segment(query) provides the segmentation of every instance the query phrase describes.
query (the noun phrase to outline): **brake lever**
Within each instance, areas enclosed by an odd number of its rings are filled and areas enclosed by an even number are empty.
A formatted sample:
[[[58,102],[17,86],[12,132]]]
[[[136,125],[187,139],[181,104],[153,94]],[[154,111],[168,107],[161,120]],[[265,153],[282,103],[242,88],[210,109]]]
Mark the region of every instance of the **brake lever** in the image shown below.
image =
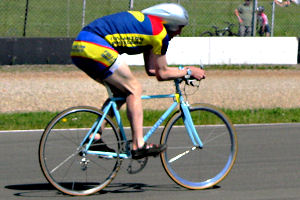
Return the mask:
[[[194,79],[186,79],[186,84],[189,85],[193,86],[194,88],[195,84],[193,83],[197,80]]]

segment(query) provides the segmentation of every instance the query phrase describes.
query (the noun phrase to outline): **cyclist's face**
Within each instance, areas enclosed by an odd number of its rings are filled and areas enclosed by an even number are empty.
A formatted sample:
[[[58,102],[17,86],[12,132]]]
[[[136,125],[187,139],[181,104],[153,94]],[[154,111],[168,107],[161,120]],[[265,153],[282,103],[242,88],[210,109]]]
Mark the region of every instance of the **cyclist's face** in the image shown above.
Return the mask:
[[[170,39],[171,39],[177,35],[180,35],[184,26],[180,26],[178,30],[177,31],[173,31],[169,33],[169,35]]]

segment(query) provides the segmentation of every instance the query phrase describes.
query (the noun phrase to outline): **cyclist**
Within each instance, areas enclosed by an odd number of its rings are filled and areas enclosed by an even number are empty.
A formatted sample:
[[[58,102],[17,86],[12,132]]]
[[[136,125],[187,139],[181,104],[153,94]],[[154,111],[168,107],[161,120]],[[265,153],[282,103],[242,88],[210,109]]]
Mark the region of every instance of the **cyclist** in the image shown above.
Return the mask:
[[[120,54],[124,53],[131,54],[136,54],[143,53],[146,73],[150,76],[156,76],[158,81],[169,80],[182,77],[188,74],[199,80],[205,77],[205,73],[202,69],[192,66],[181,68],[168,67],[166,57],[166,53],[169,41],[175,36],[180,34],[183,27],[188,24],[188,12],[181,6],[174,3],[163,3],[148,8],[141,11],[134,11],[122,12],[102,17],[95,20],[83,28],[73,43],[71,53],[73,63],[91,77],[98,82],[107,85],[115,96],[125,96],[127,107],[127,115],[131,126],[132,134],[132,158],[137,159],[148,156],[156,156],[167,148],[163,145],[145,144],[143,137],[143,113],[141,99],[142,90],[141,85],[132,73],[125,61],[121,59]],[[126,102],[120,102],[117,108],[119,108]],[[100,134],[97,139],[101,138]]]

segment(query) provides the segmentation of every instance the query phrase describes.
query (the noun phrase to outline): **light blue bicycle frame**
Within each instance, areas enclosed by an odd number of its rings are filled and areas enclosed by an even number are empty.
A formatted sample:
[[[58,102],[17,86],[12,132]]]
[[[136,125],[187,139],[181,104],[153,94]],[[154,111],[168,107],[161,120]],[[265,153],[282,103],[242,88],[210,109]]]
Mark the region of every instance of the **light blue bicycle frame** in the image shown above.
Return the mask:
[[[174,80],[176,88],[176,93],[167,95],[151,95],[149,96],[145,95],[140,98],[143,99],[151,99],[168,98],[172,98],[175,100],[172,104],[156,122],[149,131],[145,134],[144,139],[145,143],[149,139],[156,130],[162,123],[172,112],[177,106],[179,104],[183,115],[182,115],[185,127],[190,138],[195,147],[203,148],[203,143],[199,137],[194,125],[189,109],[189,105],[185,102],[183,97],[179,85],[181,80]],[[97,120],[93,125],[85,137],[81,144],[81,147],[84,143],[93,132],[92,138],[89,142],[86,147],[88,149],[94,139],[94,138],[101,126],[109,110],[112,108],[116,119],[117,124],[123,137],[125,142],[128,141],[126,137],[119,111],[118,112],[116,101],[124,101],[124,98],[120,97],[112,97],[112,94],[108,87],[107,88],[110,98],[110,100],[103,110],[103,115],[97,119]],[[101,156],[128,158],[130,157],[130,150],[129,152],[117,154],[117,153],[98,151],[92,151],[88,150],[86,154],[95,154]]]

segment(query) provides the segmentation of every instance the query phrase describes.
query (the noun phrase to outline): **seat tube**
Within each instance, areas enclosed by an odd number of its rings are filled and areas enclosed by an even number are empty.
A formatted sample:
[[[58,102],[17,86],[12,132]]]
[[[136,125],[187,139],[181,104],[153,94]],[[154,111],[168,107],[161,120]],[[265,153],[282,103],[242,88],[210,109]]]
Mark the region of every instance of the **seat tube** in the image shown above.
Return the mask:
[[[200,139],[196,129],[195,128],[190,112],[188,107],[185,103],[181,103],[181,108],[183,112],[183,117],[184,123],[190,138],[195,146],[199,146],[201,148],[203,147],[203,143],[202,143],[201,139]]]
[[[118,112],[117,106],[115,102],[113,102],[112,105],[113,110],[117,124],[120,130],[120,132],[122,135],[124,140],[127,141],[127,137],[126,137],[124,129],[121,118],[119,111]]]

